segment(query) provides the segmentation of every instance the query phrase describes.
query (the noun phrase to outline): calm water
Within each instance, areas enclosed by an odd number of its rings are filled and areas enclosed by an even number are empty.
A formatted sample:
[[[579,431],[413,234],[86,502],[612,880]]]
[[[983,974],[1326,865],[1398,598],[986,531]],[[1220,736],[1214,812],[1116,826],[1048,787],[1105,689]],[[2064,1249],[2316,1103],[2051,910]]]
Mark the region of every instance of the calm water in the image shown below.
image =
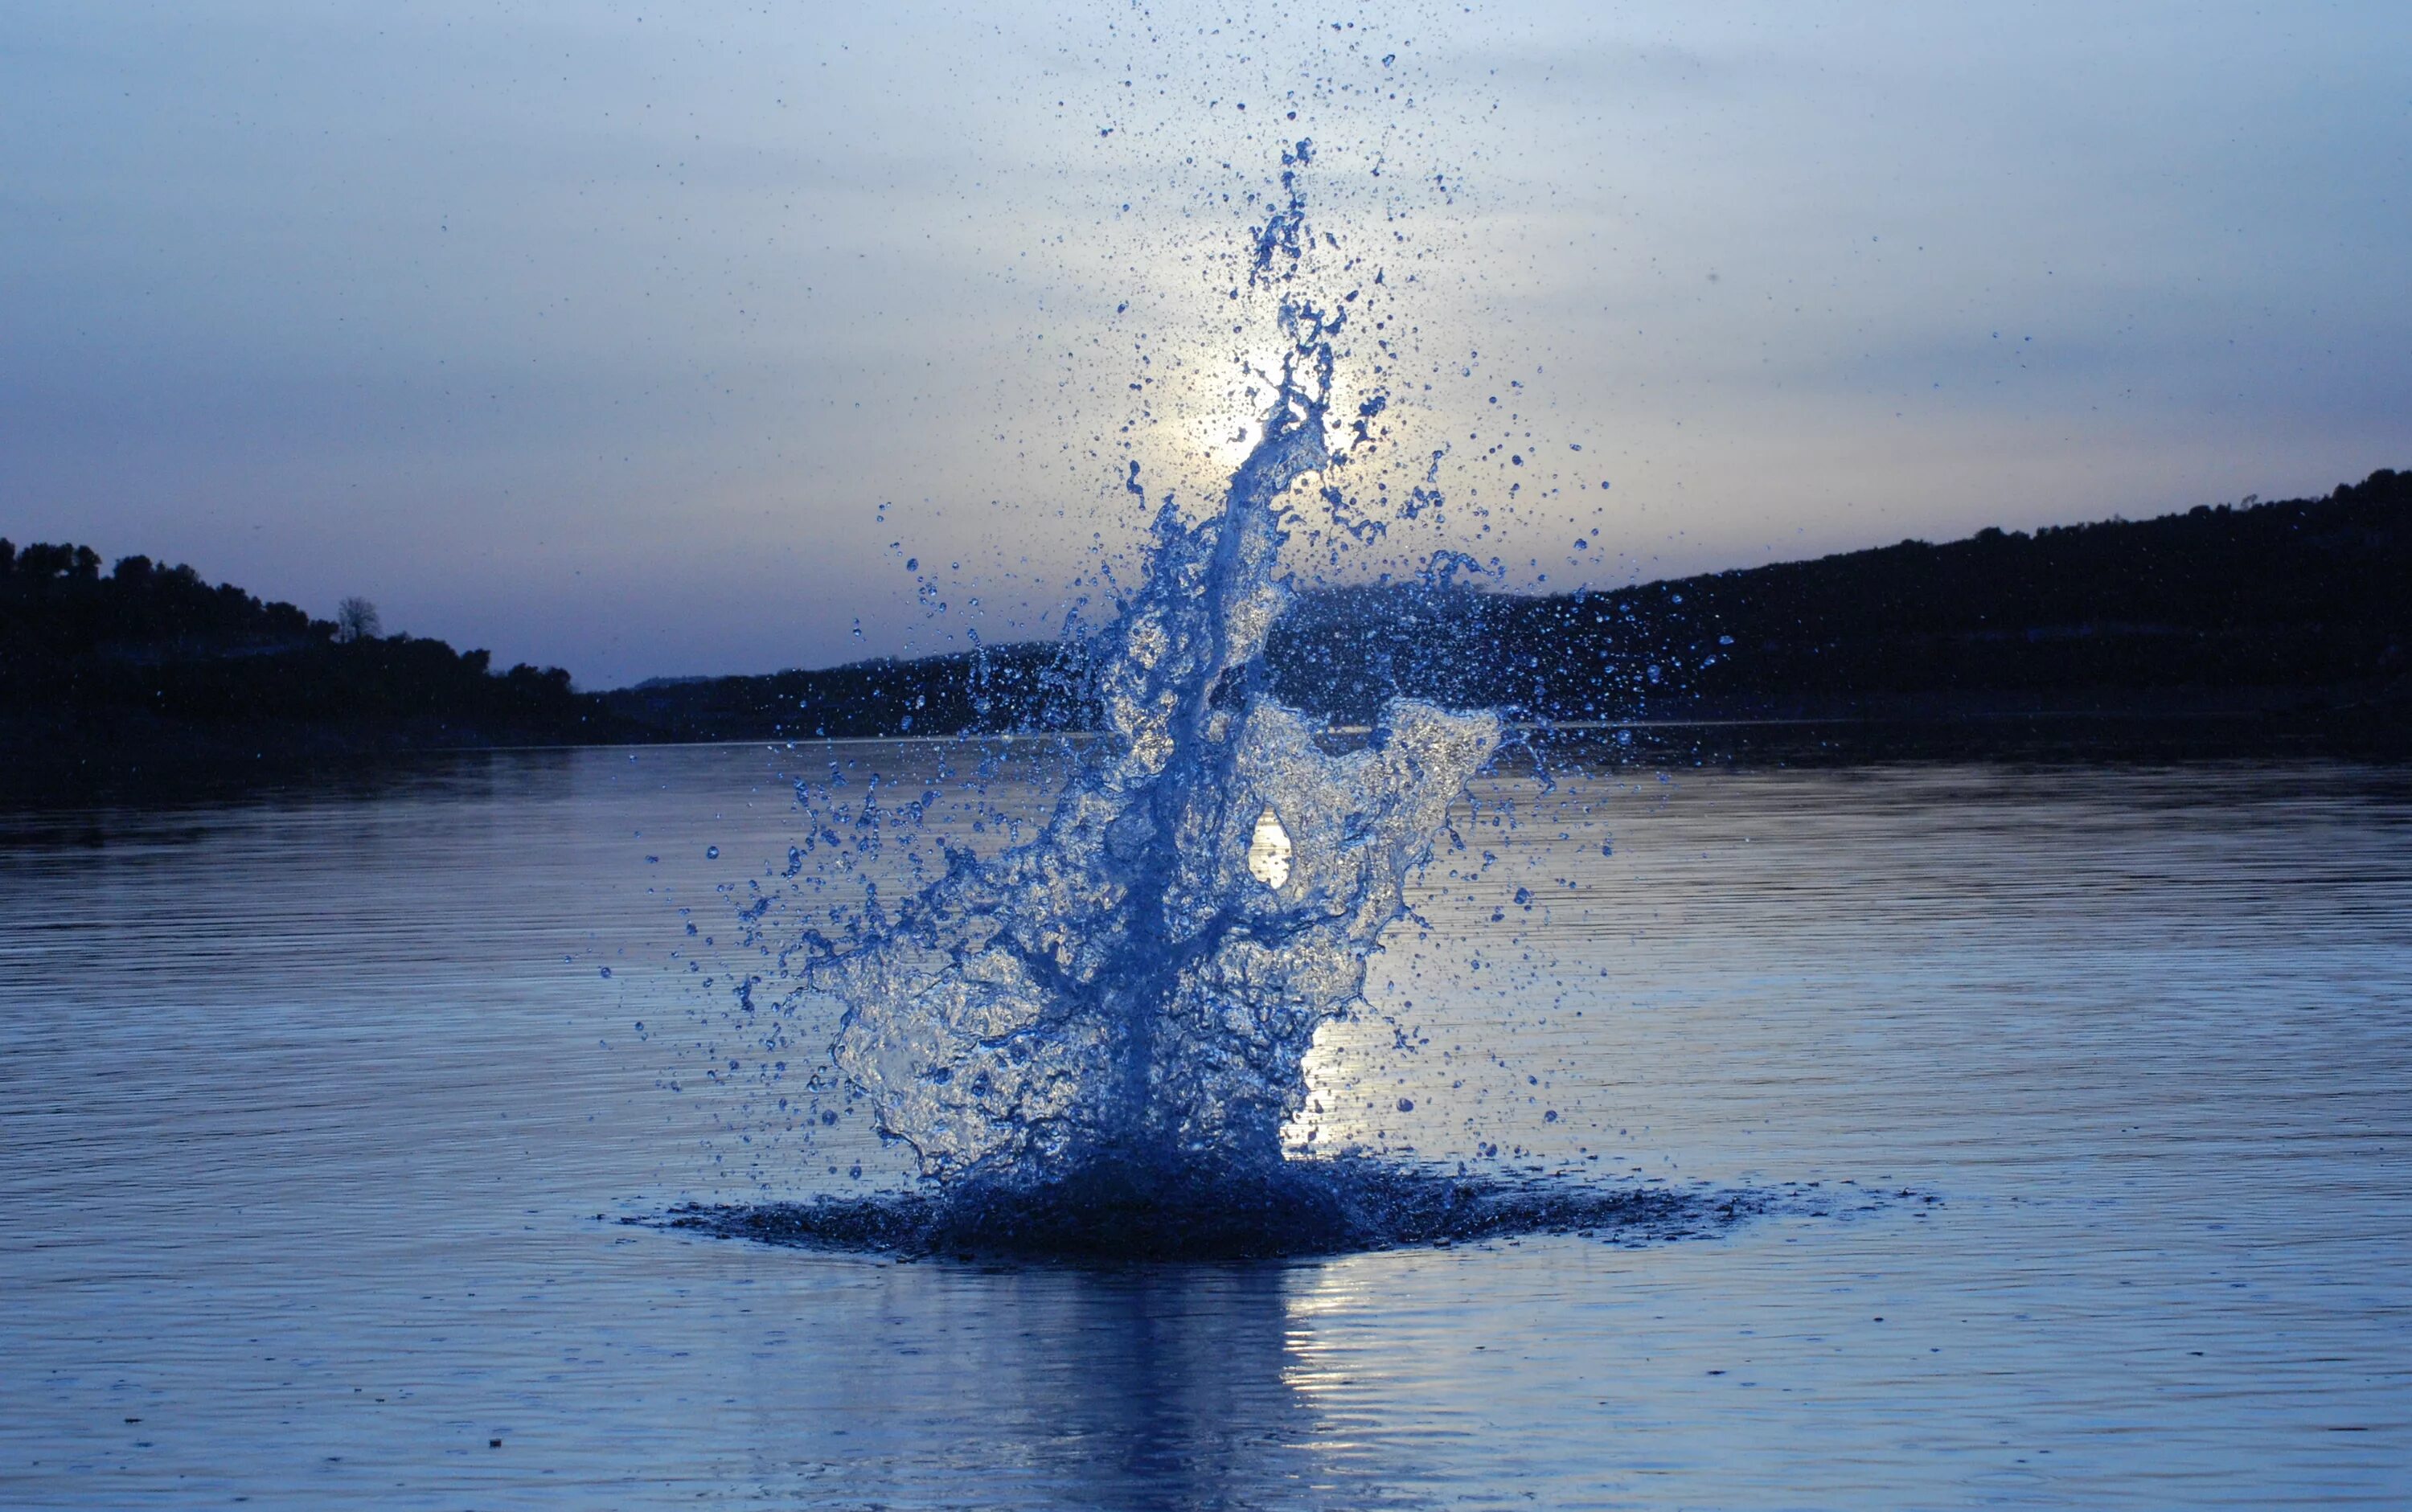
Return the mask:
[[[1763,1217],[1713,1239],[1633,1250],[1565,1237],[1255,1268],[1004,1269],[778,1251],[623,1225],[678,1200],[862,1189],[897,1169],[848,1126],[804,1144],[729,1039],[706,976],[732,969],[732,908],[789,844],[791,755],[714,748],[502,756],[432,769],[373,790],[196,808],[10,817],[0,831],[0,1505],[65,1505],[1515,1506],[2404,1505],[2412,1478],[2412,774],[2337,766],[1620,773],[1543,794],[1500,778],[1524,817],[1443,863],[1375,974],[1375,1015],[1325,1048],[1322,1136],[1449,1160],[1497,1144],[1509,1161],[1719,1188],[1817,1182],[1833,1213]],[[932,751],[852,748],[846,759],[927,769]]]

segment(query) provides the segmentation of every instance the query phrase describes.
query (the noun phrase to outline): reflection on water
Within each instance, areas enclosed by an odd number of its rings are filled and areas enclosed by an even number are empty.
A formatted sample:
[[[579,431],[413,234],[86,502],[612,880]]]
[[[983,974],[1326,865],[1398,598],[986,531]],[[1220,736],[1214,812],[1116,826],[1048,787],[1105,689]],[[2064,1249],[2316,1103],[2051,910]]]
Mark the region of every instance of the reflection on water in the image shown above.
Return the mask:
[[[725,1341],[767,1367],[742,1371],[749,1481],[767,1494],[816,1489],[854,1505],[919,1505],[942,1485],[990,1503],[1168,1509],[1290,1505],[1345,1491],[1347,1505],[1380,1505],[1403,1464],[1366,1462],[1316,1409],[1312,1364],[1301,1357],[1292,1300],[1300,1277],[1279,1268],[1147,1268],[1104,1272],[1060,1270],[998,1270],[967,1275],[938,1267],[890,1266],[848,1280],[833,1299],[830,1276],[794,1296],[816,1336],[811,1354],[851,1364],[794,1370],[786,1329]]]
[[[1909,1188],[1942,1198],[1756,1221],[1713,1240],[1631,1251],[1559,1237],[1275,1267],[1003,1270],[821,1255],[622,1226],[675,1200],[865,1188],[892,1169],[846,1124],[808,1150],[775,1123],[777,1091],[729,1079],[715,1039],[734,890],[784,864],[796,756],[733,748],[478,757],[374,788],[140,812],[15,816],[0,850],[0,1505],[249,1505],[1774,1506],[2393,1505],[2412,1466],[2412,779],[2335,766],[1621,773],[1538,792],[1499,778],[1524,815],[1434,868],[1372,981],[1377,1013],[1328,1046],[1326,1126],[1435,1156],[1566,1164],[1631,1180]],[[928,753],[859,746],[850,756],[896,769]]]
[[[1251,875],[1270,888],[1278,890],[1286,884],[1291,869],[1292,848],[1290,838],[1273,809],[1268,807],[1258,815],[1252,832],[1246,857],[1246,866]]]

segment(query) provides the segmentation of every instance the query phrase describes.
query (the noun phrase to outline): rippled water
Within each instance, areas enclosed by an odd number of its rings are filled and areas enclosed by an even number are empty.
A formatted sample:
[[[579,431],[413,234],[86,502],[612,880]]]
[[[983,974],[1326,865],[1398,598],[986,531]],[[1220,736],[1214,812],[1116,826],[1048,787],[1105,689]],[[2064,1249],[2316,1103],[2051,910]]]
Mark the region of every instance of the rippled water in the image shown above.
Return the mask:
[[[1477,785],[1526,805],[1472,879],[1432,873],[1368,982],[1375,1013],[1324,1040],[1315,1062],[1326,1129],[1373,1148],[1726,1190],[1816,1182],[1820,1206],[1637,1249],[1566,1235],[1248,1266],[1007,1267],[829,1255],[625,1224],[679,1202],[864,1191],[899,1171],[850,1123],[798,1142],[757,1081],[726,1073],[711,974],[730,969],[734,901],[792,842],[787,773],[824,755],[738,748],[495,756],[423,769],[371,788],[204,807],[0,818],[0,1505],[344,1505],[1772,1506],[2400,1505],[2412,1475],[2412,778],[2333,766],[1615,772],[1541,795],[1518,777]],[[1032,767],[988,786],[1040,814],[1054,783]],[[937,748],[850,748],[844,759],[934,770]]]

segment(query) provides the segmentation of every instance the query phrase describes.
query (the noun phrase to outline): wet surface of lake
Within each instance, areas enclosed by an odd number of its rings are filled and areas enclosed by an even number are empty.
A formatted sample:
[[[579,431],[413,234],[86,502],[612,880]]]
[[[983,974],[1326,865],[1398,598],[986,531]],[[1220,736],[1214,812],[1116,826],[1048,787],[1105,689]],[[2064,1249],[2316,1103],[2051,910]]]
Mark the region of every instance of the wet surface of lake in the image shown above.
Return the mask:
[[[804,1145],[716,1035],[735,906],[791,843],[793,753],[704,748],[503,755],[431,767],[369,789],[199,806],[8,816],[0,833],[0,1505],[46,1506],[1520,1506],[1770,1507],[2404,1505],[2412,1475],[2412,775],[2341,765],[1618,772],[1541,792],[1502,777],[1522,820],[1446,854],[1375,976],[1374,1015],[1331,1038],[1322,1137],[1439,1160],[1499,1156],[1623,1181],[1765,1189],[1816,1182],[1826,1214],[1776,1212],[1707,1239],[1632,1249],[1565,1236],[1255,1267],[1007,1268],[807,1254],[623,1225],[681,1200],[860,1190],[897,1166],[844,1129]],[[847,747],[843,758],[914,770],[932,749]]]

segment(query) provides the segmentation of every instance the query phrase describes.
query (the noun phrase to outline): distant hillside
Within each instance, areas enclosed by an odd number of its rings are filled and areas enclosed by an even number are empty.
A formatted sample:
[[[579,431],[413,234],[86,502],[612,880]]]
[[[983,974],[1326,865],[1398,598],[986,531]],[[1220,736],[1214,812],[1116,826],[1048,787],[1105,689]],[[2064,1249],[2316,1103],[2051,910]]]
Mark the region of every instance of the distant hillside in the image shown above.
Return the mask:
[[[2062,712],[2313,716],[2316,740],[2355,751],[2403,749],[2412,719],[2412,476],[2384,470],[2322,499],[2199,507],[2186,514],[1892,547],[1608,591],[1545,596],[1390,585],[1303,595],[1271,638],[1265,676],[1278,697],[1342,722],[1363,722],[1394,693],[1572,723],[1783,717],[1907,720]],[[339,633],[336,624],[137,555],[104,572],[88,547],[0,543],[0,780],[232,762],[302,761],[411,749],[520,743],[840,737],[1088,728],[1095,723],[1082,645],[1039,645],[751,677],[661,681],[593,697],[576,693],[561,668],[493,670],[487,653],[403,636]]]
[[[2015,533],[1992,530],[1947,546],[1920,542],[1626,588],[1543,597],[1391,585],[1303,595],[1272,635],[1266,660],[1272,691],[1287,703],[1360,723],[1396,693],[1561,721],[2083,712],[2227,712],[2325,706],[2402,722],[2412,625],[2412,476],[2382,470],[2323,499],[2198,507],[2183,515]],[[899,734],[966,729],[1080,727],[1089,720],[1075,648],[1018,646],[987,653],[740,679],[701,680],[605,696],[614,712],[676,738]]]
[[[2199,507],[2182,515],[2018,532],[1993,530],[1944,546],[1919,542],[1615,590],[1543,597],[1390,589],[1346,590],[1304,600],[1277,631],[1268,655],[1283,694],[1340,713],[1363,714],[1395,691],[1457,703],[1506,703],[1544,717],[1579,720],[1886,709],[2265,704],[2312,691],[2345,699],[2403,698],[2412,631],[2412,476],[2384,469],[2323,499]]]
[[[978,731],[1084,729],[1092,717],[1078,648],[1046,644],[1022,644],[905,661],[884,657],[831,668],[740,677],[664,679],[601,695],[608,711],[667,740],[707,741],[755,738],[837,738]]]
[[[497,675],[485,651],[457,653],[445,642],[402,636],[341,638],[334,623],[314,620],[293,605],[263,601],[231,585],[208,586],[189,566],[158,566],[143,556],[125,557],[104,575],[97,553],[83,545],[40,544],[19,548],[0,538],[0,745],[10,778],[243,760],[264,761],[435,746],[569,742],[611,737],[624,731],[593,699],[572,693],[566,671],[521,666]]]

